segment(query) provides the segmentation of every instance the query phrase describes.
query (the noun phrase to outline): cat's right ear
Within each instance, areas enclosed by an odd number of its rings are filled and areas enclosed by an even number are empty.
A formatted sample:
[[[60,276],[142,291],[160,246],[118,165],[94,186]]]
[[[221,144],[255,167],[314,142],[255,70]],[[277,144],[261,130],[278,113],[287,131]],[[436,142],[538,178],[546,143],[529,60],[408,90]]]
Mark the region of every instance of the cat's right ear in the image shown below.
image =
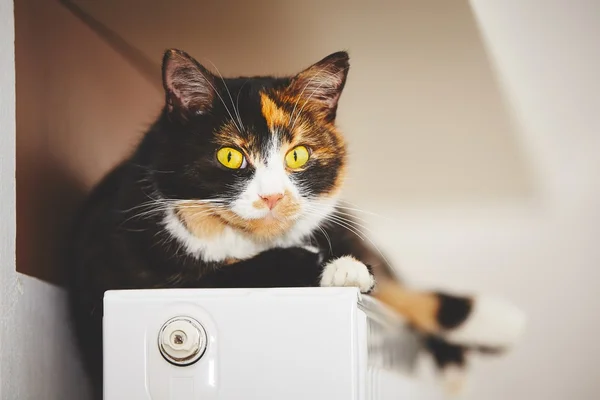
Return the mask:
[[[215,78],[210,72],[185,52],[175,49],[170,49],[165,52],[162,66],[163,84],[166,96],[166,104],[169,115],[179,118],[187,119],[194,115],[199,115],[207,113],[211,109],[215,95]]]

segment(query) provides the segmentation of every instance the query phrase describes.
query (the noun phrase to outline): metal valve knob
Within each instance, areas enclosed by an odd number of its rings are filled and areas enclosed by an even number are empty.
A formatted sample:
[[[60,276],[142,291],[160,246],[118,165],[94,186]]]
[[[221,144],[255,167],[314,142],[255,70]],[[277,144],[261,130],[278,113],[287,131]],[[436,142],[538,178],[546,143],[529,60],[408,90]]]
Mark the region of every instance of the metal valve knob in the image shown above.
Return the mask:
[[[159,349],[163,357],[172,364],[180,366],[187,366],[192,364],[202,357],[207,347],[207,335],[202,325],[197,321],[190,317],[174,317],[167,321],[162,327],[159,332],[158,343]]]

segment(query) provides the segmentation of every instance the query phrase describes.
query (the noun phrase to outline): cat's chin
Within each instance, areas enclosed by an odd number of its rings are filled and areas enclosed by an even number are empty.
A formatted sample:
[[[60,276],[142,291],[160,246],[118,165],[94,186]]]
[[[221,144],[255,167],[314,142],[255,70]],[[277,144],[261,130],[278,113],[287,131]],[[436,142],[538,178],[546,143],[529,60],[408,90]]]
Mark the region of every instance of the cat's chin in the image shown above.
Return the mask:
[[[265,217],[261,218],[266,222],[264,223],[271,223],[279,221],[281,221],[279,217],[275,214],[271,212],[268,212]]]
[[[292,229],[296,220],[295,215],[282,215],[276,211],[270,211],[257,218],[245,218],[234,212],[228,210],[219,212],[220,218],[230,226],[254,237],[258,239],[265,240],[275,239],[284,235]]]

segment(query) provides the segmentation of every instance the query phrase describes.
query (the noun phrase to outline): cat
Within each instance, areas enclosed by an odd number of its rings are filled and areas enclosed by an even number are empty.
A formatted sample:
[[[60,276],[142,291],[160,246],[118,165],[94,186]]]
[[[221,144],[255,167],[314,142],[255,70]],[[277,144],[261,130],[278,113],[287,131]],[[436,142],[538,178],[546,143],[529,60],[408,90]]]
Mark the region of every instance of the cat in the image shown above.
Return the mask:
[[[440,369],[464,366],[467,351],[506,350],[519,338],[525,319],[520,311],[508,303],[479,297],[413,290],[403,286],[384,257],[357,237],[351,208],[339,203],[348,160],[345,139],[336,127],[336,113],[349,69],[349,53],[342,51],[331,54],[291,77],[256,76],[224,79],[215,75],[184,51],[173,49],[164,52],[162,74],[165,97],[164,109],[129,157],[107,174],[88,196],[76,218],[71,240],[69,286],[71,310],[77,341],[96,393],[102,393],[102,304],[104,292],[109,289],[352,286],[379,299],[401,315],[424,338],[424,346],[431,352]]]

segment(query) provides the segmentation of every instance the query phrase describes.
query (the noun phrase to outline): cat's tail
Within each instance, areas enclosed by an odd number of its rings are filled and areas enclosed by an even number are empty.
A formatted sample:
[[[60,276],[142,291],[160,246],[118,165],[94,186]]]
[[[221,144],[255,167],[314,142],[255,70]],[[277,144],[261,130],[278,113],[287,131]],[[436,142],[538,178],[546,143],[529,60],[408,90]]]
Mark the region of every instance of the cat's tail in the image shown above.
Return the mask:
[[[518,308],[504,300],[480,296],[457,295],[432,291],[420,291],[407,288],[398,281],[387,277],[378,280],[377,285],[371,295],[402,316],[406,321],[423,335],[425,347],[433,358],[447,395],[459,396],[463,394],[467,385],[468,354],[472,352],[491,354],[503,353],[510,349],[518,342],[524,331],[526,320],[524,313]]]
[[[397,281],[386,279],[378,282],[373,296],[404,317],[412,326],[426,335],[438,338],[449,344],[484,352],[502,352],[507,350],[517,343],[524,331],[526,320],[524,313],[518,308],[504,300],[488,297],[478,296],[456,295],[445,293],[420,291],[407,288]]]

